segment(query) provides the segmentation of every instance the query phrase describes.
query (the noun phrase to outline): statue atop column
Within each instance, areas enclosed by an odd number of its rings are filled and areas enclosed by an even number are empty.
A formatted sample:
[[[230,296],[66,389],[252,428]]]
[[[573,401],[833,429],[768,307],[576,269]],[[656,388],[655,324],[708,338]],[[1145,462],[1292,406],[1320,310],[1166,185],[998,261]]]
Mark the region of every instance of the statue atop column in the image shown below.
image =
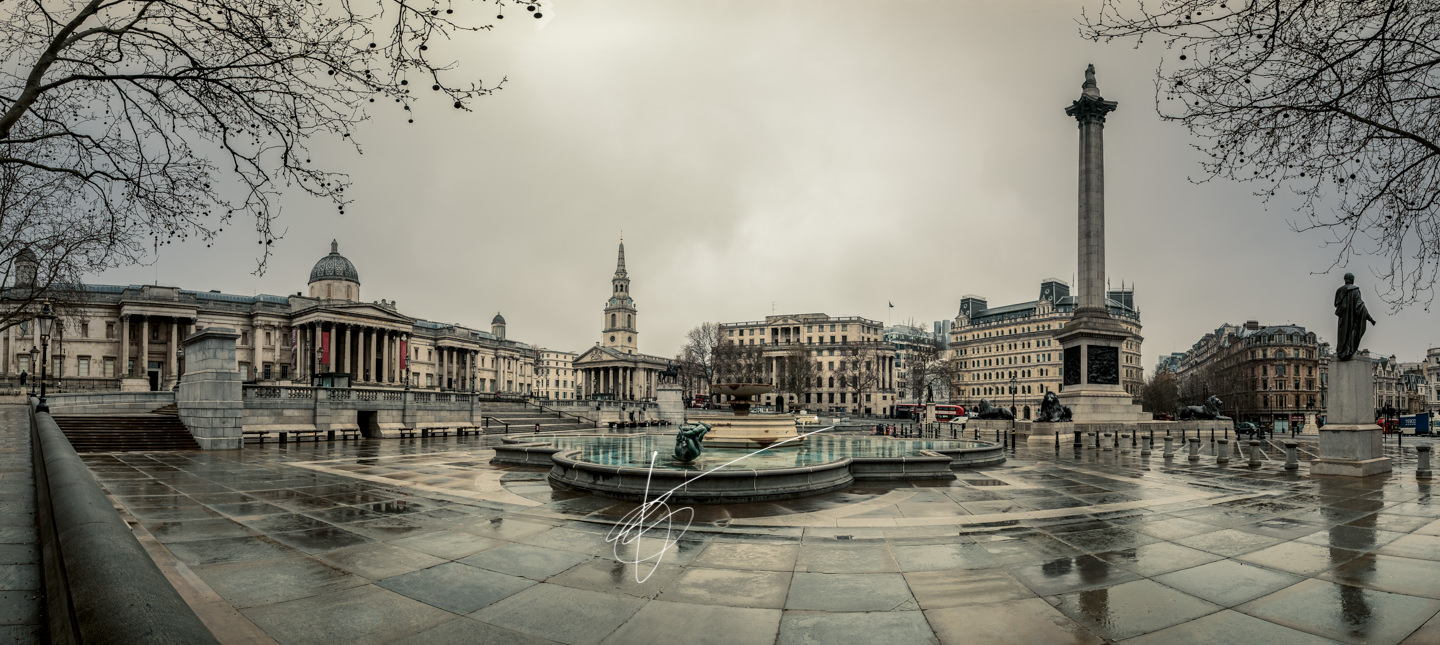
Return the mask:
[[[1349,361],[1359,350],[1361,340],[1366,331],[1366,322],[1377,324],[1370,315],[1362,299],[1360,288],[1354,284],[1354,277],[1352,273],[1346,273],[1344,277],[1345,284],[1337,289],[1334,302],[1338,322],[1337,345],[1337,361]]]

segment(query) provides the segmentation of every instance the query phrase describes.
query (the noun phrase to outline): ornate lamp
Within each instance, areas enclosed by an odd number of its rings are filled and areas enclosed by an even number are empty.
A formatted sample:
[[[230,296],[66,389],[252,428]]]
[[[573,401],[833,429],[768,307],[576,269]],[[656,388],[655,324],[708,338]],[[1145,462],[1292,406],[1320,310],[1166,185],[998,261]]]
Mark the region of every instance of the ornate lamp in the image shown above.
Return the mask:
[[[39,333],[42,345],[41,352],[41,377],[39,395],[39,403],[36,409],[37,412],[47,412],[45,382],[48,359],[48,345],[55,321],[55,317],[48,299],[43,305],[40,313],[36,316],[39,326]]]
[[[40,351],[39,351],[38,347],[32,346],[32,349],[28,352],[30,359],[29,366],[31,391],[30,393],[32,396],[36,394],[36,377],[34,373],[34,368],[38,363]]]

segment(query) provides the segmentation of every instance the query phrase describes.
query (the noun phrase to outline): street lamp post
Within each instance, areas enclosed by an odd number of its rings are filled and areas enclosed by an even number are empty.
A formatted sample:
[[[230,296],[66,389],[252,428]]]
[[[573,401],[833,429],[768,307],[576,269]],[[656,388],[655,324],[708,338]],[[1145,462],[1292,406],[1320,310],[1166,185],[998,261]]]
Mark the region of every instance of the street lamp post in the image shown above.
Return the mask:
[[[47,301],[42,305],[42,310],[37,316],[39,327],[39,333],[42,345],[41,352],[41,365],[42,369],[37,412],[50,412],[46,403],[46,387],[45,383],[48,359],[48,345],[55,318],[49,302]]]
[[[1015,429],[1017,413],[1016,404],[1016,395],[1018,391],[1017,376],[1012,374],[1009,383],[1009,387],[1012,398],[1012,406],[1011,410],[1012,414],[1012,431]]]

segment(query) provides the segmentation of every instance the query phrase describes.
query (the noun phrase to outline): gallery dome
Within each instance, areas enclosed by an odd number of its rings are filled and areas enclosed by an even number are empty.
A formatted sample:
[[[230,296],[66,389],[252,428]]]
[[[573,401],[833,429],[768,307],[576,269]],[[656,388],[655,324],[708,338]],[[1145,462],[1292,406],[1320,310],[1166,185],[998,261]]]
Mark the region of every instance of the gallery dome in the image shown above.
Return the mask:
[[[309,283],[326,280],[339,280],[352,282],[359,285],[358,273],[353,264],[346,258],[338,253],[338,241],[332,240],[332,246],[330,254],[321,258],[313,267],[309,279]]]

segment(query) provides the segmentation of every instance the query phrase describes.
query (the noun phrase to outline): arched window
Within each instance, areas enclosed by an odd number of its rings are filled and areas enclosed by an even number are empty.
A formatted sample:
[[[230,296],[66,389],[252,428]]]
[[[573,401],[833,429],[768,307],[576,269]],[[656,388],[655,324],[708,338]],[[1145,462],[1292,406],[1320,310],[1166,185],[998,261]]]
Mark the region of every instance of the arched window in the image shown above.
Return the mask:
[[[345,294],[346,299],[352,299],[351,292],[351,287],[347,285],[346,289]]]
[[[1023,409],[1023,419],[1028,420],[1031,418],[1031,411],[1030,406],[1026,405]]]
[[[835,380],[833,376],[829,378],[829,387],[833,388],[835,385]]]
[[[820,388],[824,386],[824,377],[817,377],[816,388]]]
[[[612,328],[616,326],[616,314],[611,314],[610,326],[612,327]]]
[[[326,299],[330,299],[333,297],[332,292],[332,285],[326,285]]]
[[[628,314],[627,315],[627,327],[632,327],[633,325],[632,319],[632,315]]]

